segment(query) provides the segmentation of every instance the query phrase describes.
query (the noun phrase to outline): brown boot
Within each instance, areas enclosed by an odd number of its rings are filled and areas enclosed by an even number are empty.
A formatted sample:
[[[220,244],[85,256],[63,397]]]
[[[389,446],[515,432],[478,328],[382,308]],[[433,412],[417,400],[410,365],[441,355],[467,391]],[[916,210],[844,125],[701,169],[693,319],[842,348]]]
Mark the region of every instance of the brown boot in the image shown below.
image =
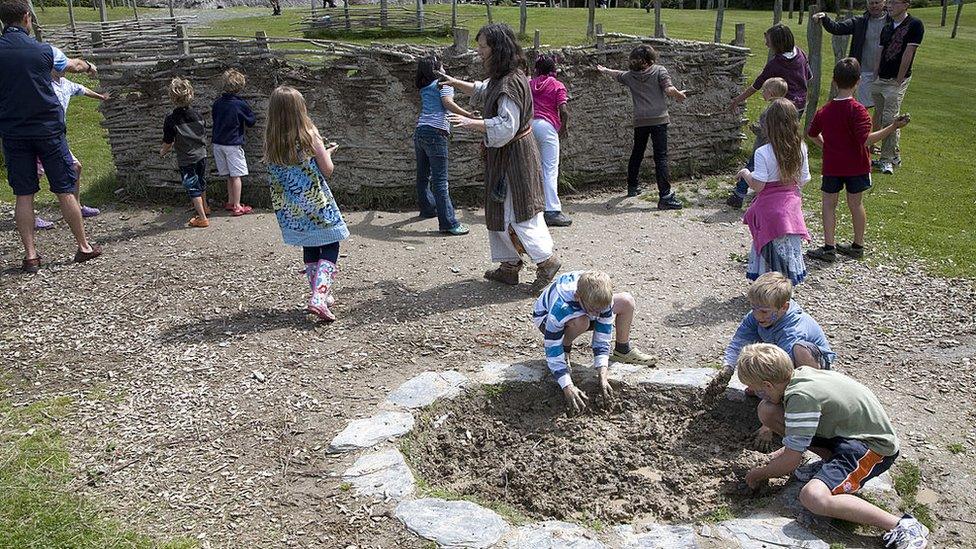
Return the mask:
[[[500,282],[510,285],[517,285],[519,282],[519,271],[523,268],[523,263],[521,260],[515,263],[511,262],[502,262],[497,269],[486,271],[483,277],[489,280]]]
[[[537,265],[536,278],[532,285],[533,291],[540,291],[546,287],[558,273],[562,265],[558,258],[554,254],[548,259]]]

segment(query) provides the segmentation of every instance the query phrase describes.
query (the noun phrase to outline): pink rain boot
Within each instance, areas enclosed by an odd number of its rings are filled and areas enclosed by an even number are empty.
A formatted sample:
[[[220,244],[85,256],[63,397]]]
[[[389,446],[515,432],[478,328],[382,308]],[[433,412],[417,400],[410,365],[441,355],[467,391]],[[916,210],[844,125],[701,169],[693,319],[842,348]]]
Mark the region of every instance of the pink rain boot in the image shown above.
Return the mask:
[[[333,321],[337,318],[329,309],[329,305],[328,300],[335,277],[338,271],[337,266],[333,263],[326,260],[320,260],[317,264],[315,274],[315,282],[311,298],[308,305],[307,310],[312,313],[327,321]]]
[[[315,280],[317,269],[317,263],[305,263],[305,272],[310,284],[310,291],[315,292]],[[326,298],[326,303],[330,308],[336,302],[330,291]]]

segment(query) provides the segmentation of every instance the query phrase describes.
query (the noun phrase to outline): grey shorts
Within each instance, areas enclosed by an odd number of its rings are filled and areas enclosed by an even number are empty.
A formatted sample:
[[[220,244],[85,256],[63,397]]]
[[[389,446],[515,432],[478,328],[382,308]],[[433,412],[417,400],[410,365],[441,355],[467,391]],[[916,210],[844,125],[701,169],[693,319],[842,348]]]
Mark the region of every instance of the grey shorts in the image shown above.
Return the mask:
[[[812,342],[804,341],[798,341],[795,345],[801,346],[808,350],[819,364],[821,370],[831,370],[831,365],[829,359],[823,353],[819,347]]]
[[[214,161],[219,175],[224,176],[238,177],[248,175],[248,168],[244,151],[242,146],[213,144]]]

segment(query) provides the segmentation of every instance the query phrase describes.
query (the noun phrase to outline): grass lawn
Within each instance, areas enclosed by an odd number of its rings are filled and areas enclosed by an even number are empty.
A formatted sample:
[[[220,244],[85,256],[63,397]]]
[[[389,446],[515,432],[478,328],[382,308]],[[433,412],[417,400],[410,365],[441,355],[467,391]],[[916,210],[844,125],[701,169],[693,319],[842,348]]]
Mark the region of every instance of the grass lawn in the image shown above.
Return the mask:
[[[957,39],[949,39],[949,27],[939,28],[940,8],[924,8],[910,11],[925,22],[927,33],[914,67],[914,75],[902,111],[912,113],[912,124],[904,130],[901,143],[904,165],[892,176],[876,174],[874,188],[865,198],[869,216],[869,245],[883,244],[890,250],[920,255],[930,260],[938,274],[976,277],[976,235],[971,225],[976,216],[976,170],[967,153],[976,141],[976,126],[971,110],[961,100],[976,77],[971,51],[976,51],[976,9],[964,10]],[[82,199],[95,203],[111,200],[113,168],[94,100],[76,97],[69,112],[69,136],[74,152],[86,166]],[[553,47],[585,43],[586,9],[530,8],[528,15],[528,30],[541,29],[542,43]],[[228,16],[239,10],[243,17],[222,19],[197,32],[210,35],[253,36],[256,30],[265,30],[270,36],[295,36],[292,26],[306,11],[298,8],[286,10],[282,17],[253,16],[253,9],[230,8]],[[747,81],[759,73],[766,58],[761,32],[771,24],[771,12],[727,10],[724,17],[723,41],[731,41],[736,23],[746,23],[746,43],[754,52],[745,69]],[[669,36],[682,39],[712,40],[716,12],[666,9],[661,13]],[[608,33],[651,34],[654,17],[636,9],[597,10],[597,20]],[[483,5],[460,5],[459,17],[472,30],[487,21]],[[829,35],[824,33],[824,55],[821,105],[826,98],[833,59]],[[494,20],[506,22],[517,28],[519,13],[518,7],[494,7]],[[50,8],[38,15],[43,23],[54,24],[66,22],[66,8]],[[818,212],[820,199],[819,184],[815,180],[806,189],[806,208]],[[850,224],[845,204],[840,204],[839,241],[850,237]],[[758,93],[748,103],[748,117],[755,120],[763,105]],[[797,25],[791,24],[800,46],[806,48],[806,25]],[[449,39],[409,38],[398,42],[447,44]],[[819,150],[811,148],[813,172],[819,173]],[[76,15],[90,19],[98,14],[91,9],[78,9]],[[0,200],[12,199],[7,185],[0,187]],[[449,5],[427,6],[428,10],[449,13]],[[122,8],[110,11],[114,18],[129,15]],[[51,194],[41,193],[44,201],[52,203]],[[139,13],[165,13],[146,9]],[[747,151],[751,140],[742,145]],[[950,10],[950,25],[955,12]]]

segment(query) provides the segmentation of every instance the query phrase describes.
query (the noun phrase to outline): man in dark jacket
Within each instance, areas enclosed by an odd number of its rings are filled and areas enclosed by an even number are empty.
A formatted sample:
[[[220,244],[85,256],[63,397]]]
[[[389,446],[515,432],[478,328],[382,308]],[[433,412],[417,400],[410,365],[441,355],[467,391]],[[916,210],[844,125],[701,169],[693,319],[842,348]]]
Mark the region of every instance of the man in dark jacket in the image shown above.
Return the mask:
[[[868,0],[866,12],[860,16],[835,22],[823,12],[819,12],[813,15],[814,19],[820,21],[827,32],[834,35],[852,35],[849,56],[857,59],[862,67],[861,78],[857,93],[857,100],[864,106],[869,108],[873,107],[873,101],[871,95],[871,83],[877,78],[874,73],[877,57],[880,53],[881,49],[880,41],[881,31],[890,19],[884,11],[884,0]]]

